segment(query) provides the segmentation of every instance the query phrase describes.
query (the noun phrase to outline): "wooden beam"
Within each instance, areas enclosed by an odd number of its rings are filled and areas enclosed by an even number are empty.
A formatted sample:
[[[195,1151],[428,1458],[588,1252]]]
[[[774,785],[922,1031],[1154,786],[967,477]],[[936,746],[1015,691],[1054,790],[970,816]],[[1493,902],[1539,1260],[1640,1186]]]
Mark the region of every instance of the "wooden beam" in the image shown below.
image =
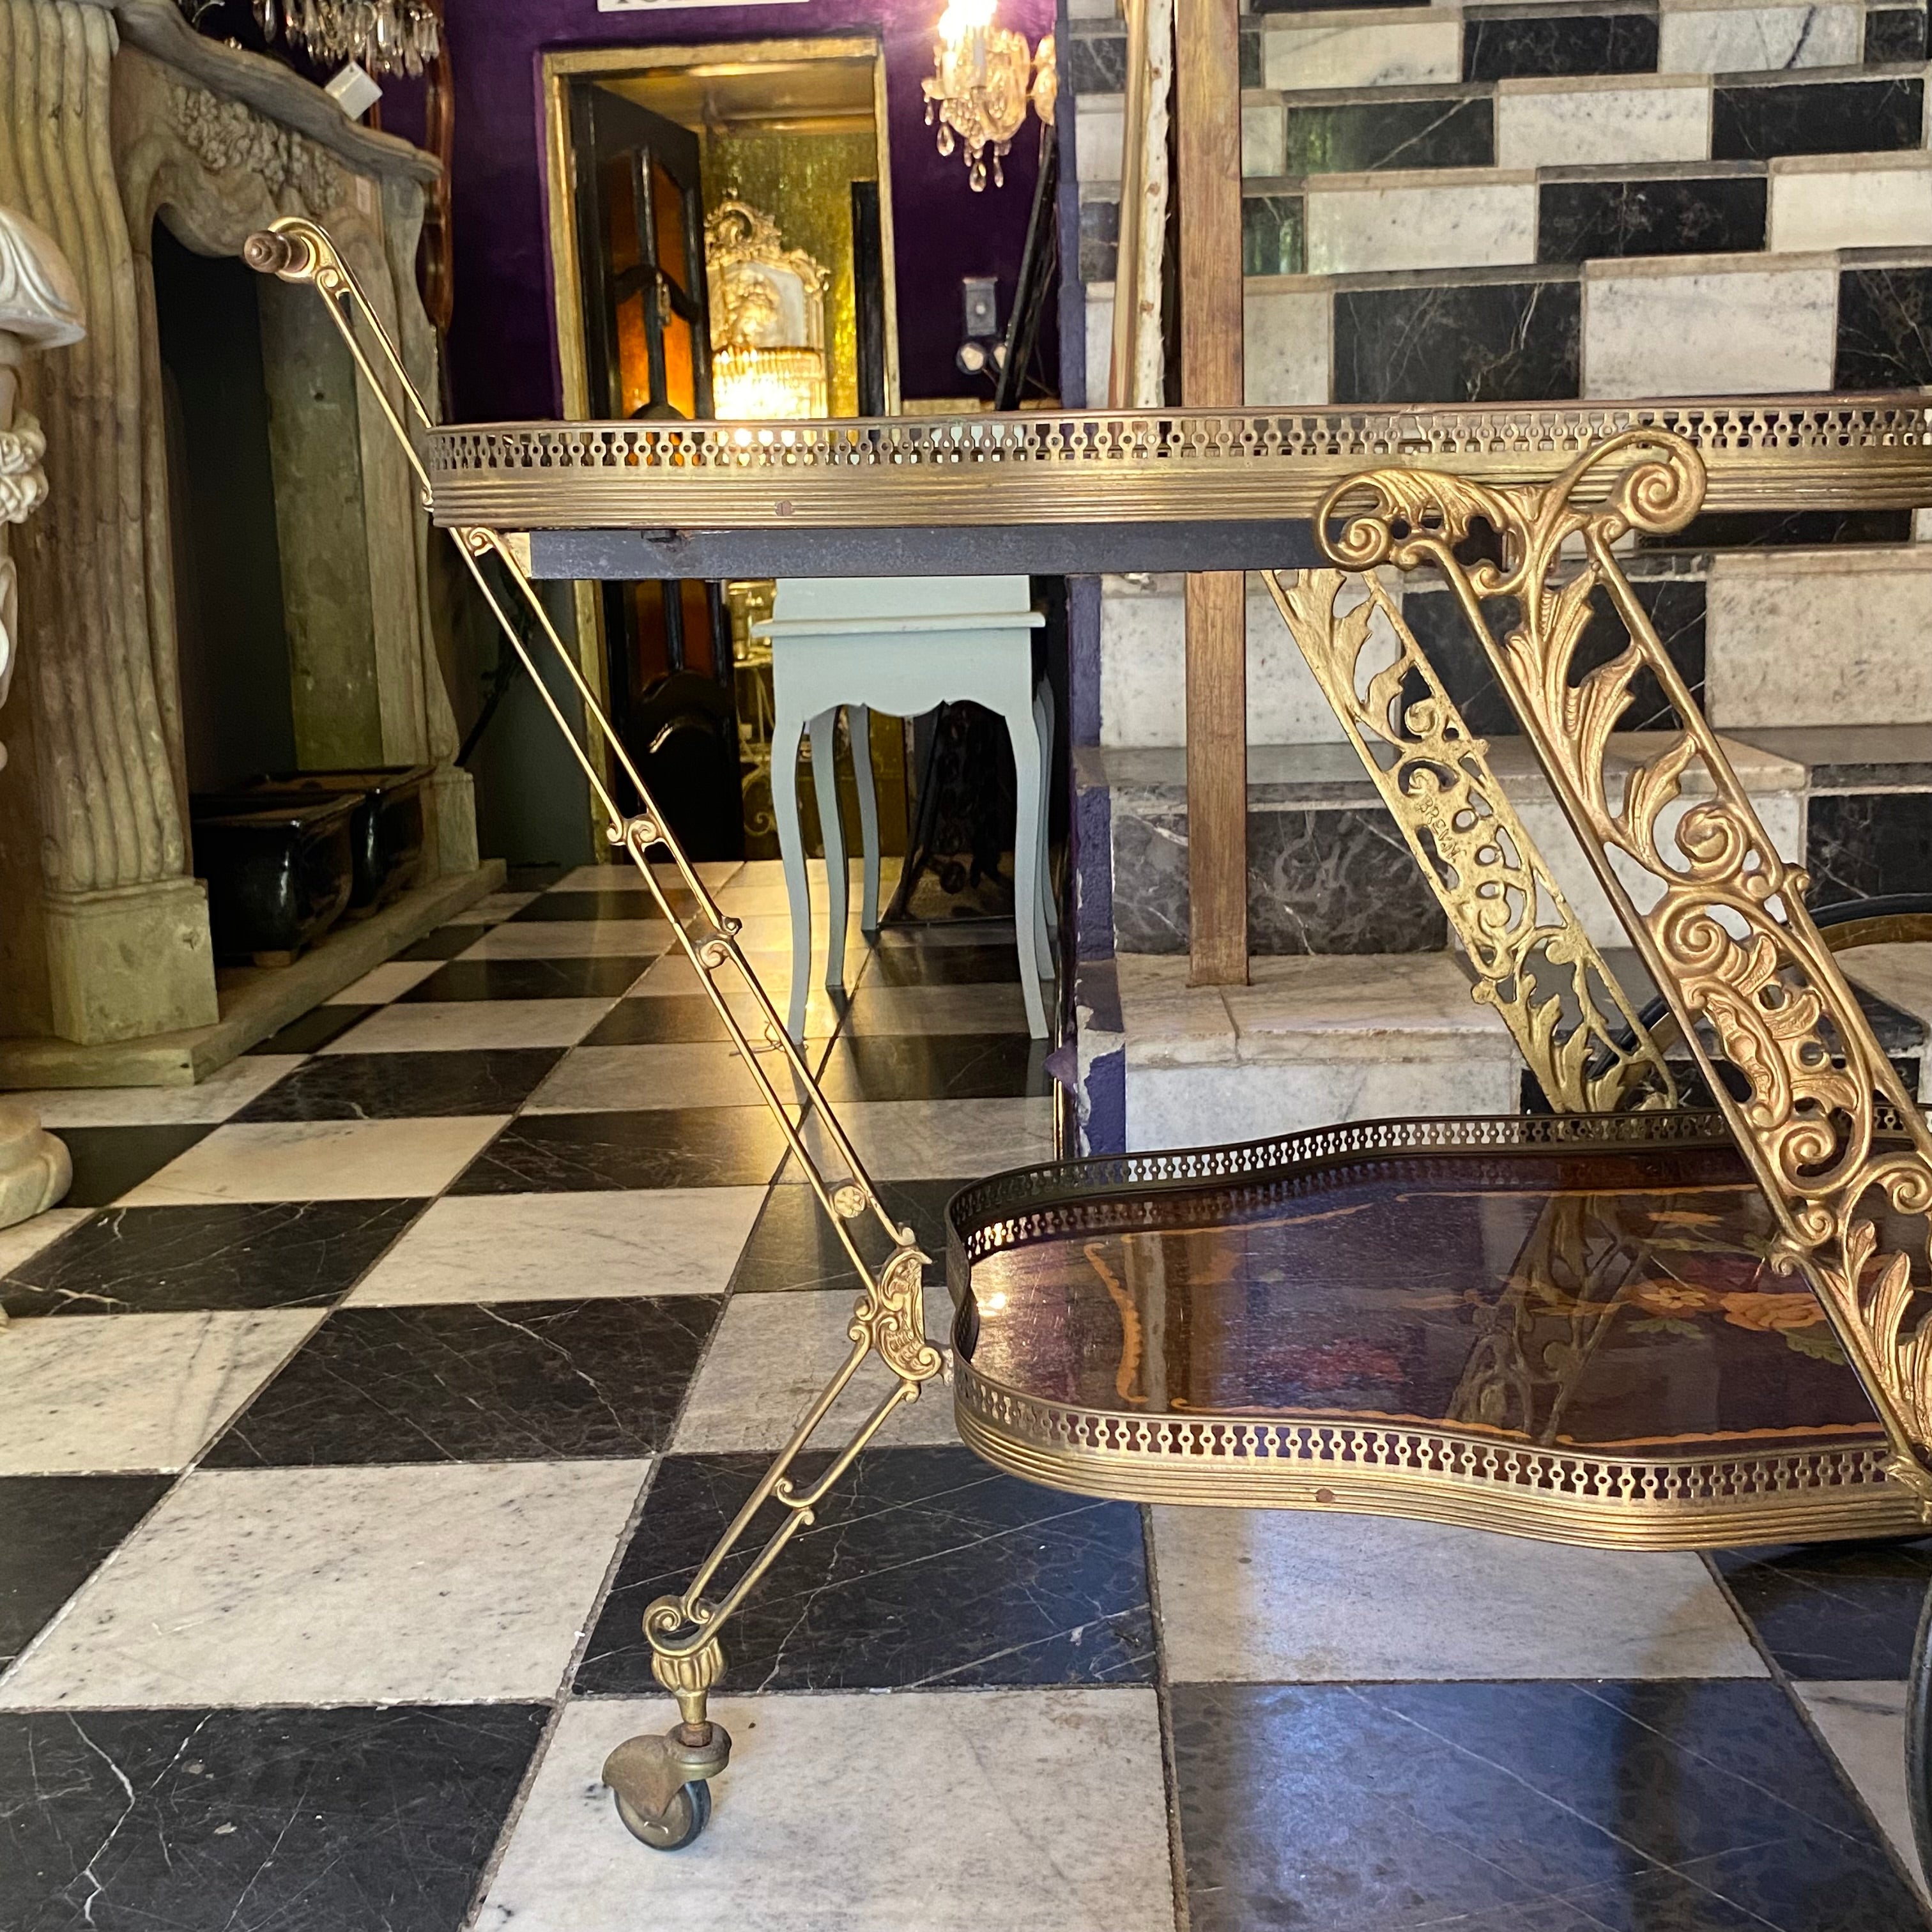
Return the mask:
[[[1175,21],[1175,108],[1181,401],[1192,407],[1241,404],[1244,389],[1244,329],[1240,224],[1240,106],[1238,0],[1177,0]],[[1190,984],[1241,984],[1247,980],[1245,590],[1239,572],[1190,573],[1186,586],[1186,719],[1190,854]]]

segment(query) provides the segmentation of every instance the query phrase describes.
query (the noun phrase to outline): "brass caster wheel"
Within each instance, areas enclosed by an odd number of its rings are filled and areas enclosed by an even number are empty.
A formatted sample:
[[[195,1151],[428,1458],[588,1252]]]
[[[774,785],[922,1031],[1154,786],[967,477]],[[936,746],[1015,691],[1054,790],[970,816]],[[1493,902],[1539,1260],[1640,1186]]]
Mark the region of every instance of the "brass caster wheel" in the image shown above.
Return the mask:
[[[706,1780],[690,1780],[677,1788],[664,1812],[652,1814],[638,1810],[620,1791],[613,1793],[618,1814],[631,1834],[652,1849],[675,1852],[692,1843],[703,1832],[712,1812],[710,1785]]]

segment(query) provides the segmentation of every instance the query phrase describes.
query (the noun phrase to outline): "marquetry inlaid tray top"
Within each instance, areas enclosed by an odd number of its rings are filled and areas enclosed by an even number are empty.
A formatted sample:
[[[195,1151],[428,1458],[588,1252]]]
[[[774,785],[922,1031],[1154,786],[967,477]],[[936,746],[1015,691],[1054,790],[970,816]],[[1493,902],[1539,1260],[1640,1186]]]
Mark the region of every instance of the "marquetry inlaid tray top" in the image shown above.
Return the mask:
[[[956,1408],[964,1438],[1000,1467],[1064,1488],[1145,1499],[1376,1509],[1585,1541],[1677,1546],[1910,1531],[1910,1500],[1883,1476],[1884,1438],[1867,1397],[1803,1280],[1771,1269],[1772,1216],[1715,1115],[1624,1116],[1554,1126],[1548,1120],[1369,1124],[1245,1148],[1022,1170],[962,1192],[952,1208]]]
[[[1694,444],[1708,470],[1707,510],[1909,508],[1932,502],[1932,440],[1924,397],[1904,394],[1449,407],[1048,412],[766,423],[540,422],[440,427],[427,432],[424,453],[438,522],[505,530],[853,527],[1306,518],[1352,476],[1389,466],[1422,466],[1492,484],[1542,484],[1592,447],[1635,426],[1669,429]]]

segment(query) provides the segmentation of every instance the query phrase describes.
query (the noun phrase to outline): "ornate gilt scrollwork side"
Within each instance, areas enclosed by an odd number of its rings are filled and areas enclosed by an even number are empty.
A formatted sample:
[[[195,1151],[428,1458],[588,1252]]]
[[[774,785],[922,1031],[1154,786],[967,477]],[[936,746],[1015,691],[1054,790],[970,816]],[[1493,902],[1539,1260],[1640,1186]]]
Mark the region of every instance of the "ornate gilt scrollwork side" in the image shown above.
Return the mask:
[[[1895,1475],[1932,1505],[1932,1327],[1919,1308],[1932,1192],[1932,1138],[1803,904],[1808,876],[1780,856],[1615,556],[1613,546],[1634,532],[1667,533],[1687,524],[1703,500],[1703,464],[1683,439],[1646,427],[1614,438],[1577,460],[1547,487],[1492,487],[1430,471],[1384,470],[1366,473],[1331,494],[1317,521],[1330,558],[1349,571],[1434,564],[1452,586],[1605,890],[1672,1009],[1780,1226],[1771,1258],[1780,1271],[1802,1270],[1817,1292],[1886,1426]],[[1645,670],[1654,676],[1681,724],[1663,751],[1631,770],[1613,800],[1605,766],[1611,736],[1629,703],[1631,680]],[[1610,597],[1630,640],[1610,661],[1579,673],[1577,653],[1598,587]],[[1480,520],[1503,537],[1504,562],[1460,562],[1455,550]],[[1519,621],[1498,638],[1483,609],[1494,598],[1514,600]],[[1726,1061],[1742,1095],[1718,1072]]]
[[[1322,570],[1265,574],[1284,620],[1400,830],[1478,974],[1472,997],[1496,1007],[1552,1106],[1562,1112],[1606,1112],[1632,1106],[1675,1105],[1675,1080],[1622,988],[1580,925],[1490,766],[1486,743],[1471,732],[1390,597],[1372,572],[1364,576],[1364,598],[1338,612],[1344,572]],[[1560,984],[1574,1004],[1567,1018]],[[1623,1022],[1621,1036],[1606,1007]]]

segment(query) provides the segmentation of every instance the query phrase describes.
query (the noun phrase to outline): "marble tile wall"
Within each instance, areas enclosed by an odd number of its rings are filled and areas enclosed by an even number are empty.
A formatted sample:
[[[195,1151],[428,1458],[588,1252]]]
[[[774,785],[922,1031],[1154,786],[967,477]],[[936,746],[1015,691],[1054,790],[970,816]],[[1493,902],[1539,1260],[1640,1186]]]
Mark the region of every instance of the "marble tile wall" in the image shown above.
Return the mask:
[[[1856,65],[1862,59],[1864,23],[1863,9],[1848,5],[1804,5],[1756,8],[1720,5],[1699,8],[1670,7],[1660,14],[1658,70],[1671,74],[1729,74]]]
[[[1536,260],[1544,263],[1581,263],[1589,259],[1729,254],[1762,249],[1766,244],[1769,183],[1760,172],[1715,174],[1700,171],[1608,178],[1553,170],[1539,171]]]
[[[1766,159],[1780,155],[1846,153],[1917,148],[1924,134],[1924,81],[1903,75],[1871,80],[1793,80],[1714,88],[1711,109],[1710,158],[1715,159]]]
[[[1844,388],[1916,388],[1932,382],[1932,268],[1904,265],[1895,267],[1848,268],[1839,278],[1837,354],[1834,369],[1834,384]]]
[[[1290,25],[1271,26],[1262,37],[1262,83],[1267,88],[1298,91],[1362,88],[1393,85],[1451,82],[1461,80],[1461,22],[1445,10],[1430,8],[1372,14],[1316,14]]]
[[[1312,178],[1306,197],[1306,268],[1312,274],[1346,274],[1388,270],[1532,263],[1536,258],[1537,190],[1534,175],[1487,175],[1472,183],[1426,173]]]
[[[1342,286],[1334,295],[1333,400],[1348,404],[1372,404],[1424,401],[1507,402],[1574,397],[1580,393],[1582,308],[1580,286],[1574,277],[1531,272],[1508,278],[1450,283],[1404,281],[1376,287]]]
[[[1524,79],[1498,82],[1496,104],[1496,164],[1506,168],[1701,160],[1709,155],[1709,92],[1701,80],[1652,78],[1634,84],[1605,77],[1572,80]]]
[[[1932,244],[1932,156],[1922,152],[1849,163],[1842,158],[1785,158],[1772,164],[1769,172],[1769,247],[1778,252]]]
[[[1641,10],[1556,14],[1527,9],[1513,12],[1507,8],[1472,7],[1466,9],[1462,42],[1462,79],[1472,81],[1490,81],[1530,76],[1652,72],[1658,67],[1659,33],[1656,15]]]

